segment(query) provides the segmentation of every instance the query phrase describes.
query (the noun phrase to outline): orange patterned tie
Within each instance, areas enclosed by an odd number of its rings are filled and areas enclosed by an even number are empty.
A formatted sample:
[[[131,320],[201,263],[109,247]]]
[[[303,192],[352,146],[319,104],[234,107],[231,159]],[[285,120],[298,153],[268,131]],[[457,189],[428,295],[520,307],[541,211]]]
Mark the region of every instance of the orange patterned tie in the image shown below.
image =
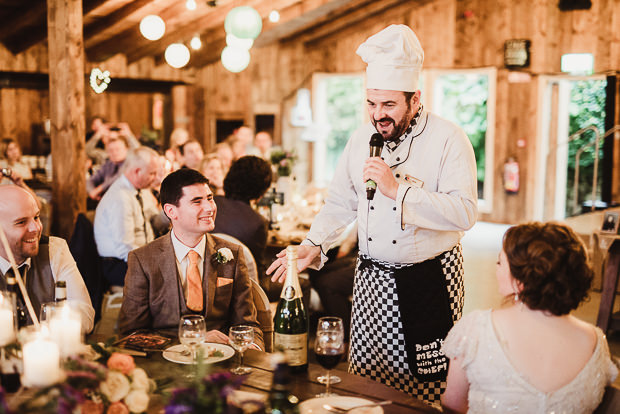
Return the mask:
[[[187,255],[189,262],[187,269],[187,281],[188,285],[187,306],[191,311],[200,312],[203,310],[203,303],[202,282],[198,266],[198,262],[200,257],[198,253],[192,250],[190,250]]]

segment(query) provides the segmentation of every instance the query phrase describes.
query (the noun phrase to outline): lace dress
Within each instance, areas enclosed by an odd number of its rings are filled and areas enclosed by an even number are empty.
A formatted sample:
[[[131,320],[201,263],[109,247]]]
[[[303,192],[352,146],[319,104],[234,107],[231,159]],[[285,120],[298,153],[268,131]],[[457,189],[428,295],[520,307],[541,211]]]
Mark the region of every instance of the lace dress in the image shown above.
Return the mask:
[[[468,396],[469,413],[523,413],[534,414],[538,413],[571,414],[592,413],[601,402],[604,392],[604,388],[614,380],[619,371],[611,360],[607,342],[602,331],[596,327],[597,343],[593,355],[581,371],[571,382],[555,392],[547,393],[538,390],[524,379],[513,367],[507,358],[495,333],[491,318],[491,310],[471,312],[460,320],[449,333],[442,348],[449,358],[459,357],[470,384]]]

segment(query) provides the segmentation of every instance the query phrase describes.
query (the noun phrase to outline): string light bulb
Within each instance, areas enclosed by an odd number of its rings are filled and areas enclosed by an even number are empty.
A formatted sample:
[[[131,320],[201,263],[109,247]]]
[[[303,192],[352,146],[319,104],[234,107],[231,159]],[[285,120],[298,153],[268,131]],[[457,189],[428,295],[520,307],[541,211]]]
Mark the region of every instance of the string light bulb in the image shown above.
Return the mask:
[[[194,0],[187,0],[186,3],[186,8],[191,11],[196,10],[197,6],[196,1]]]
[[[200,37],[201,36],[196,35],[191,39],[190,43],[190,47],[194,50],[198,50],[201,48],[202,44]]]
[[[190,57],[190,51],[184,44],[180,43],[173,43],[168,46],[165,51],[164,56],[167,63],[174,68],[181,68],[185,66],[189,61]]]
[[[154,15],[148,15],[143,18],[140,23],[140,31],[143,36],[149,40],[155,41],[159,39],[164,36],[165,30],[165,23],[161,17]]]
[[[280,17],[280,13],[276,10],[272,10],[269,14],[269,18],[268,16],[270,22],[275,23],[279,21]]]

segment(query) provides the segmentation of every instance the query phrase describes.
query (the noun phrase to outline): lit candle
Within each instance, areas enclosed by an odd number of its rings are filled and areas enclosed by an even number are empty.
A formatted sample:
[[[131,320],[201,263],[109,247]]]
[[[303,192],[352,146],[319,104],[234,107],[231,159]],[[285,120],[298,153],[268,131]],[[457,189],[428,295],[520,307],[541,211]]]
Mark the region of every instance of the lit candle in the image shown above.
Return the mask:
[[[26,386],[35,387],[43,387],[51,385],[60,380],[61,376],[60,367],[60,359],[58,347],[54,342],[40,338],[36,339],[23,345],[23,376],[22,381]]]
[[[81,336],[81,322],[78,314],[71,311],[70,307],[66,305],[61,307],[59,311],[54,312],[53,316],[50,321],[49,326],[51,339],[58,345],[61,357],[65,357],[77,355],[80,351],[82,343]]]
[[[14,314],[10,309],[0,308],[0,346],[4,346],[9,344],[15,341],[15,337]]]

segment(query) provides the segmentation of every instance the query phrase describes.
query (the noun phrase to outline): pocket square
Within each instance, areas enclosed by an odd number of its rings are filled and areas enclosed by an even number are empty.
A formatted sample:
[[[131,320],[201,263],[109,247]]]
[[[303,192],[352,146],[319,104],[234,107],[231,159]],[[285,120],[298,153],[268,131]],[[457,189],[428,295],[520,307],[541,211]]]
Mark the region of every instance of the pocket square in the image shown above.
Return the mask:
[[[218,277],[217,280],[216,285],[217,287],[221,287],[232,283],[234,279],[222,277]]]

